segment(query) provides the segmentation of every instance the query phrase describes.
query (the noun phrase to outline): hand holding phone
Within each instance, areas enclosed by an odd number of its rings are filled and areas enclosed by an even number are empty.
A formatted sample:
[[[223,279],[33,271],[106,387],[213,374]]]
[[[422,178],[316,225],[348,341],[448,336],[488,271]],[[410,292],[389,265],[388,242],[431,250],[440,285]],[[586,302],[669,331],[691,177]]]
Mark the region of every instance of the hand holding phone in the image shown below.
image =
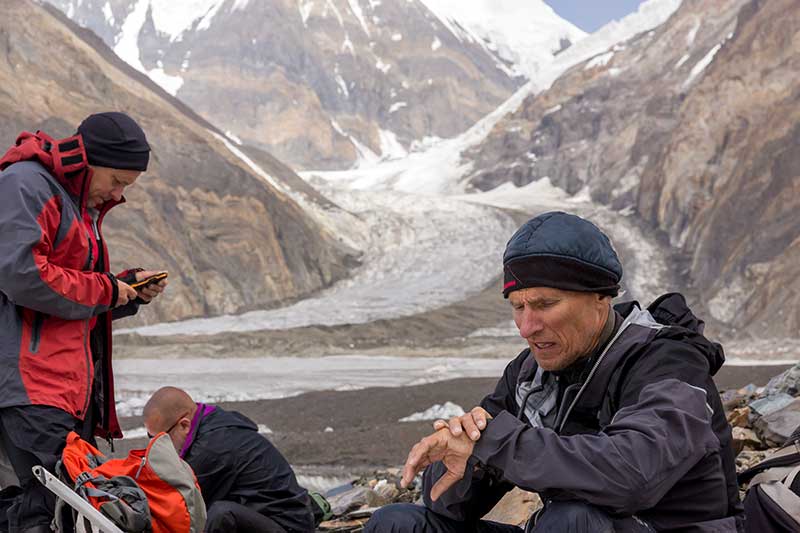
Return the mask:
[[[163,272],[159,272],[157,273],[130,284],[130,286],[138,291],[147,287],[153,284],[159,283],[163,280],[167,279],[169,273],[165,271]]]

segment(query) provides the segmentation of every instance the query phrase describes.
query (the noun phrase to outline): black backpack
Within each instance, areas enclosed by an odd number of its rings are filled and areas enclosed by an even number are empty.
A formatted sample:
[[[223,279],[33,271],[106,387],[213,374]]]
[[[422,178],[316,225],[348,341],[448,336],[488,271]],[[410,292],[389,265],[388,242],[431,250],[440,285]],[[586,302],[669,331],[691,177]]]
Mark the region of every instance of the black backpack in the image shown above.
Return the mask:
[[[737,479],[741,485],[749,483],[744,501],[746,521],[746,533],[795,533],[800,531],[800,426],[792,434],[782,448],[756,465],[740,473]]]

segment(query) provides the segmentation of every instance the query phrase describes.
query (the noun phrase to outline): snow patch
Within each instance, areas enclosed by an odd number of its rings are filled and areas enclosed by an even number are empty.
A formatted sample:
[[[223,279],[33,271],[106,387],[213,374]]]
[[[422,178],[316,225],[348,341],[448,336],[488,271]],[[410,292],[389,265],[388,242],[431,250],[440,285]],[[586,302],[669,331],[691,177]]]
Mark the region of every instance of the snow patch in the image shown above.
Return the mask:
[[[400,419],[399,422],[411,422],[435,420],[441,419],[446,420],[457,416],[461,416],[465,414],[464,408],[452,402],[448,401],[443,404],[436,404],[422,412],[418,412]]]
[[[111,7],[110,3],[106,2],[103,7],[102,11],[109,26],[114,27],[115,21]]]
[[[370,36],[369,28],[358,0],[348,0],[349,5],[352,12],[358,20],[363,30],[367,36]]]
[[[314,7],[314,0],[305,1],[307,0],[298,0],[298,8],[301,18],[304,27],[308,28],[307,22],[311,14]]]
[[[680,58],[676,64],[675,63],[674,69],[678,69],[679,68],[690,58],[690,54],[686,53]]]
[[[587,70],[595,68],[602,67],[606,66],[613,57],[614,55],[614,51],[611,51],[604,53],[597,56],[588,61],[583,70]]]
[[[278,181],[265,171],[247,156],[238,148],[231,143],[230,140],[214,132],[210,132],[214,137],[224,144],[227,149],[253,171],[257,175],[273,187],[277,191],[288,195],[292,194],[286,188],[283,183]]]
[[[355,56],[355,51],[354,46],[349,36],[349,34],[345,33],[345,39],[342,45],[341,50],[343,52],[347,49],[351,55]]]
[[[557,112],[561,110],[562,108],[562,104],[558,104],[544,111],[543,116],[546,116]]]
[[[467,335],[472,338],[481,337],[499,337],[503,338],[512,337],[519,337],[519,331],[512,319],[506,323],[494,327],[486,328],[480,328]]]
[[[379,131],[379,135],[381,150],[381,156],[383,160],[398,159],[408,156],[408,152],[398,140],[396,134],[390,131],[381,129]]]
[[[689,87],[694,80],[711,64],[715,56],[722,46],[721,43],[714,46],[691,70],[689,75],[682,87],[684,90]]]
[[[407,102],[401,101],[402,102],[397,102],[393,103],[390,107],[389,112],[391,114],[405,107],[407,107]]]
[[[376,68],[385,74],[392,68],[391,64],[384,63],[380,58],[378,58],[375,65]]]
[[[190,29],[196,24],[198,30],[208,29],[214,17],[225,4],[227,0],[187,0],[164,2],[145,0],[139,0],[139,4],[148,4],[154,25],[157,31],[168,36],[172,42],[178,41],[181,34]]]
[[[338,72],[338,65],[337,65],[335,77],[336,82],[339,87],[340,91],[345,97],[345,98],[349,98],[349,91],[347,85],[342,77]]]
[[[115,362],[115,387],[117,391],[117,411],[120,417],[140,416],[143,406],[153,393],[167,383],[185,390],[198,402],[215,404],[230,401],[247,401],[290,397],[313,391],[333,390],[344,385],[351,385],[357,390],[372,387],[404,387],[413,384],[424,384],[459,378],[500,377],[508,359],[462,358],[393,357],[380,355],[360,356],[351,355],[307,358],[287,357],[196,359],[121,359]]]
[[[434,39],[431,44],[431,50],[433,51],[437,51],[440,47],[441,49],[442,43],[438,37],[434,37]]]
[[[125,439],[149,439],[147,429],[144,427],[136,427],[138,428],[124,430],[123,433]]]
[[[686,42],[687,47],[691,47],[695,40],[697,34],[701,26],[701,22],[699,18],[695,18],[693,26],[690,30],[687,35]]]
[[[163,68],[157,68],[147,72],[149,78],[173,96],[176,96],[178,92],[184,83],[183,77],[167,74]]]
[[[396,33],[391,36],[391,40],[394,42],[398,42],[402,40],[403,39],[403,35],[399,33]]]
[[[344,21],[342,16],[338,9],[332,0],[326,0],[326,4],[325,8],[323,12],[323,17],[327,17],[328,11],[332,11],[336,17],[341,27],[344,27]]]

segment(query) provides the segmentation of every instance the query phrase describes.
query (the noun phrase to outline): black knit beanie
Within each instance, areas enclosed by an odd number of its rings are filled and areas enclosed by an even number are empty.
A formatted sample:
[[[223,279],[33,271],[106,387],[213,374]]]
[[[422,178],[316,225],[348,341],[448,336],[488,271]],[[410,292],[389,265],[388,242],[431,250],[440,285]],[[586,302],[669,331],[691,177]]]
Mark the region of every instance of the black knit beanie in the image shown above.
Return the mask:
[[[545,287],[584,292],[594,292],[614,296],[618,294],[623,271],[620,261],[607,236],[592,223],[580,217],[562,212],[549,212],[538,216],[525,223],[509,240],[503,257],[504,275],[503,293],[505,298],[514,290],[532,287]]]
[[[105,112],[91,115],[84,120],[78,128],[78,133],[82,136],[87,155],[88,163],[93,165],[118,169],[145,171],[148,165],[150,148],[143,130],[132,118],[122,112]]]

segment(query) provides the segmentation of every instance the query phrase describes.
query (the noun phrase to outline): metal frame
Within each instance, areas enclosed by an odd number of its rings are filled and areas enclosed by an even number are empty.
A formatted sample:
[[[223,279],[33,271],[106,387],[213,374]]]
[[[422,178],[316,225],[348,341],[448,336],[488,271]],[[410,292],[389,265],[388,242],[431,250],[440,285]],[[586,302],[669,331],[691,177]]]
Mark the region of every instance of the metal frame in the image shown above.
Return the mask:
[[[85,533],[125,533],[98,510],[94,508],[91,504],[41,466],[34,466],[32,469],[33,473],[39,482],[78,513],[78,519],[76,525],[76,532],[80,533],[84,531],[84,519],[88,521],[91,525],[90,530]]]

